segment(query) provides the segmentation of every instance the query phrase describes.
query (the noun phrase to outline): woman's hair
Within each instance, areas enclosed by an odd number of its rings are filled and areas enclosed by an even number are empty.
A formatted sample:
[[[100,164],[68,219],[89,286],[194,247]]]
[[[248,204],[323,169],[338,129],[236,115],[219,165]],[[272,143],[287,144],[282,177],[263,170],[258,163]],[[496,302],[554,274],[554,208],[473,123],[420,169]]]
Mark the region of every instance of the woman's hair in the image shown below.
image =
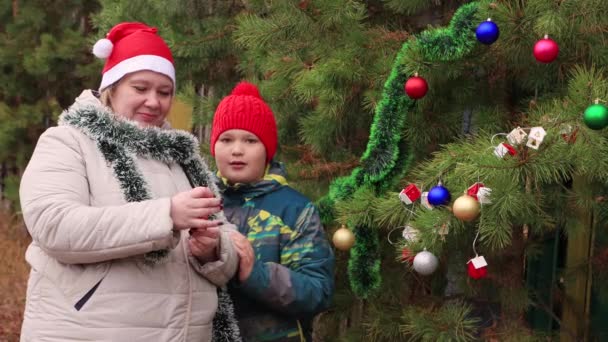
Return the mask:
[[[113,93],[115,88],[115,84],[112,84],[101,91],[99,98],[102,104],[107,107],[113,110],[111,102],[111,97]]]

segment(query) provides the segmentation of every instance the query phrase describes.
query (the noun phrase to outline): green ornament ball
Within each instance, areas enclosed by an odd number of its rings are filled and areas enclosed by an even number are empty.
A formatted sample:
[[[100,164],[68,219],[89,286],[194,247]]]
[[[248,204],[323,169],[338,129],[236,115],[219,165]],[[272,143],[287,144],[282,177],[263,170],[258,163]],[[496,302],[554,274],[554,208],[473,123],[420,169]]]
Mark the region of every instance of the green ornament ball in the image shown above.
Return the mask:
[[[586,108],[583,117],[584,123],[591,129],[595,130],[599,130],[605,128],[608,124],[608,108],[602,104],[594,104]]]

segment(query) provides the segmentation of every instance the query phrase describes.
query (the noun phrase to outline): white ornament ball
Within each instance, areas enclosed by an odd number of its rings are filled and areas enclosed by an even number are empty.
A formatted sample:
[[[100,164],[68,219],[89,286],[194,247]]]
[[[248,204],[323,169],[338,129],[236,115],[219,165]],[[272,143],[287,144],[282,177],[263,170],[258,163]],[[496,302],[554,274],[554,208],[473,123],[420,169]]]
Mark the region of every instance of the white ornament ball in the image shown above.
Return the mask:
[[[413,267],[415,271],[422,275],[429,275],[433,273],[437,269],[438,265],[438,261],[437,257],[430,252],[424,250],[424,251],[417,253],[413,261]]]
[[[108,39],[104,38],[99,40],[94,44],[93,49],[93,54],[97,57],[101,59],[105,59],[109,57],[111,55],[113,48],[113,43]]]

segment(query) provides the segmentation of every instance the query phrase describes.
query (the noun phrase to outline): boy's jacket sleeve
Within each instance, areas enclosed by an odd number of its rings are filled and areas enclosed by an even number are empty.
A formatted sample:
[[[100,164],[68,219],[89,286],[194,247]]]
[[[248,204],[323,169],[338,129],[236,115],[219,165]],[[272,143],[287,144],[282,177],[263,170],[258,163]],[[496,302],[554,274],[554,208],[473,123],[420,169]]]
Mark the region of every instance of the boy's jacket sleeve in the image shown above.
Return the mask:
[[[330,304],[334,289],[333,271],[335,262],[333,252],[328,242],[321,224],[319,215],[313,204],[309,203],[299,215],[291,237],[281,249],[281,264],[257,261],[254,265],[251,275],[246,282],[240,284],[240,289],[254,298],[264,302],[278,311],[295,315],[315,314],[326,309]]]

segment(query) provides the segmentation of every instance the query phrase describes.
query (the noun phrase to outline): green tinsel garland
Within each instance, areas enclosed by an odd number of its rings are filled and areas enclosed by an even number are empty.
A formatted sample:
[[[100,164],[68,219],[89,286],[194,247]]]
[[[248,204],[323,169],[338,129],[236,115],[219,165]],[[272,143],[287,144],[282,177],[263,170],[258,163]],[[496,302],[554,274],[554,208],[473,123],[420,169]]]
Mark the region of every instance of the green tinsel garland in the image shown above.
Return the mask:
[[[329,194],[320,201],[319,205],[324,222],[332,222],[335,201],[348,199],[355,191],[363,186],[372,186],[379,194],[385,191],[409,169],[413,154],[409,143],[402,138],[407,112],[416,103],[404,93],[404,84],[415,70],[407,70],[403,62],[405,56],[416,50],[426,60],[433,62],[459,60],[469,53],[476,44],[475,32],[478,3],[474,2],[461,6],[456,12],[447,28],[430,29],[419,34],[414,40],[404,43],[397,57],[388,79],[385,83],[382,98],[376,109],[366,150],[360,160],[360,166],[354,169],[350,175],[336,179],[330,186]],[[346,223],[355,227],[356,242],[351,251],[348,269],[351,287],[357,296],[365,298],[379,288],[381,282],[378,238],[373,228],[353,222]]]
[[[351,254],[348,265],[348,274],[351,281],[351,288],[356,295],[362,298],[366,298],[371,294],[378,290],[381,283],[379,251],[379,240],[375,230],[363,225],[357,225],[353,230],[357,243],[351,248]]]

